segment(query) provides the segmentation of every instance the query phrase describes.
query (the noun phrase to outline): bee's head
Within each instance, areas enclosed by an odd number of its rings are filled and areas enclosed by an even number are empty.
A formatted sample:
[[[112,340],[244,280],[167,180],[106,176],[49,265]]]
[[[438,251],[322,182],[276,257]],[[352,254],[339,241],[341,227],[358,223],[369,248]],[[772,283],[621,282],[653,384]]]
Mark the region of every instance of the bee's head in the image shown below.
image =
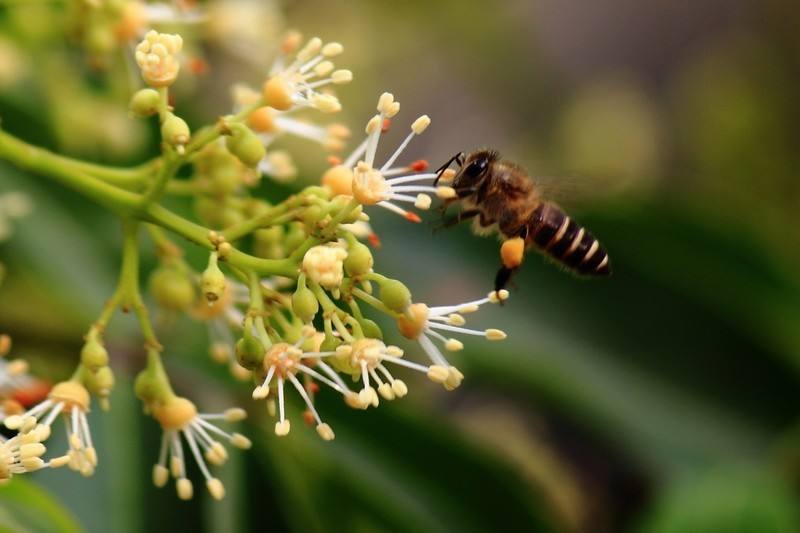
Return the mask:
[[[496,152],[491,150],[481,149],[472,152],[466,155],[461,164],[459,169],[454,176],[452,186],[456,191],[473,189],[479,187],[484,180],[489,176],[491,164],[497,160],[500,155]]]

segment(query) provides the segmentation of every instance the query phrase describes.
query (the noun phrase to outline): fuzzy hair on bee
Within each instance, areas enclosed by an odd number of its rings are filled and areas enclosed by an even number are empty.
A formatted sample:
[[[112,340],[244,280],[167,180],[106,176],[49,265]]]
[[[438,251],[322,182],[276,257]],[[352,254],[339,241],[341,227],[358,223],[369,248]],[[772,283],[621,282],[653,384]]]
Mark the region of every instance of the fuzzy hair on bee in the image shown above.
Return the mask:
[[[501,158],[497,150],[479,149],[468,153],[459,152],[437,170],[437,181],[448,178],[456,196],[445,201],[443,210],[454,203],[459,203],[460,210],[454,217],[443,222],[445,228],[472,218],[474,231],[479,234],[498,232],[503,242],[501,246],[501,266],[495,278],[495,290],[502,290],[522,263],[525,252],[533,248],[575,274],[586,276],[607,276],[612,273],[608,253],[595,237],[554,203],[543,198],[535,180],[521,166]],[[454,162],[459,168],[454,172],[449,168]]]

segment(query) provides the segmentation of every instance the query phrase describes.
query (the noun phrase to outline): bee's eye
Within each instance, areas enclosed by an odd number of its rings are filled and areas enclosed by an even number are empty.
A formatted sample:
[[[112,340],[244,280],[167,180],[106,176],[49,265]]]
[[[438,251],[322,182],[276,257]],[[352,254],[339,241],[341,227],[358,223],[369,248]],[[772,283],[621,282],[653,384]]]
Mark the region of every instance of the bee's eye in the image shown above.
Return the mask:
[[[484,158],[479,158],[481,159],[476,159],[470,162],[466,169],[464,171],[465,174],[471,178],[476,178],[480,176],[487,167],[488,161]]]

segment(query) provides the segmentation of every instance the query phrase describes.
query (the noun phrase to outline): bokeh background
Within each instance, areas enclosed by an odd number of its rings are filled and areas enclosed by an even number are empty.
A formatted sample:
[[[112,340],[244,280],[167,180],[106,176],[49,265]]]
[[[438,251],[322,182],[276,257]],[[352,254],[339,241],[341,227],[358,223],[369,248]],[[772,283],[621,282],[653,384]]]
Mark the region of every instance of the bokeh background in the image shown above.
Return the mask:
[[[505,343],[470,342],[456,360],[468,378],[450,394],[427,382],[413,382],[409,397],[366,412],[350,412],[330,395],[319,398],[338,439],[326,444],[298,424],[288,439],[275,439],[262,405],[207,357],[205,329],[185,319],[161,329],[176,388],[210,410],[239,402],[253,413],[244,431],[256,441],[251,453],[237,454],[220,473],[229,491],[224,503],[214,504],[202,491],[188,504],[149,483],[160,432],[130,393],[130,378],[143,363],[134,322],[127,317],[115,321],[109,339],[119,382],[110,414],[92,412],[91,422],[102,466],[91,480],[63,471],[30,475],[0,490],[0,530],[25,531],[376,531],[755,532],[799,532],[800,430],[798,423],[800,363],[800,178],[800,6],[784,1],[488,0],[297,2],[224,2],[246,16],[224,20],[237,33],[257,38],[248,47],[232,46],[226,34],[196,50],[209,60],[210,74],[182,79],[176,107],[195,127],[229,110],[229,84],[260,79],[272,53],[269,45],[286,26],[342,42],[357,81],[340,91],[346,123],[359,132],[381,91],[391,90],[402,104],[398,125],[428,112],[434,123],[409,154],[439,163],[456,151],[491,145],[544,180],[553,197],[604,241],[616,273],[601,282],[575,279],[534,255],[529,256],[507,305],[477,316],[486,327],[501,327],[511,334]],[[0,329],[14,337],[16,355],[28,358],[39,375],[63,380],[77,360],[83,332],[113,288],[119,253],[119,229],[103,210],[59,186],[0,163],[0,191],[25,191],[35,210],[0,247],[7,274],[0,288]],[[107,163],[134,164],[157,152],[155,130],[126,116],[130,87],[121,56],[99,63],[65,33],[65,11],[59,2],[5,2],[0,9],[0,114],[4,129],[50,149]],[[407,282],[416,298],[436,304],[465,300],[488,291],[498,262],[496,240],[473,236],[467,227],[438,233],[376,212],[372,220],[386,246],[375,252],[377,269]],[[290,186],[264,185],[259,193],[273,199],[318,179],[326,158],[315,145],[291,142],[301,179]],[[390,133],[386,148],[404,136],[405,125]],[[204,259],[195,249],[188,257],[199,267]]]

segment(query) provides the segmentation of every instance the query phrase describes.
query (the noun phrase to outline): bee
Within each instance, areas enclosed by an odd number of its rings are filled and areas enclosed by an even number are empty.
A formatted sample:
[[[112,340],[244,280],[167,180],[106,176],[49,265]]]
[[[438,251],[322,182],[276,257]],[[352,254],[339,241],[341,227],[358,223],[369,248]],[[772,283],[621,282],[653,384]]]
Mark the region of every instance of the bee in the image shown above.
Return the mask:
[[[501,248],[501,266],[495,278],[495,291],[503,289],[521,264],[525,252],[533,248],[559,263],[574,273],[585,276],[608,276],[612,272],[607,252],[593,235],[569,216],[557,205],[543,198],[533,178],[519,165],[500,158],[499,152],[487,149],[479,149],[469,153],[459,152],[437,170],[436,186],[441,178],[452,179],[451,186],[456,195],[446,200],[442,207],[443,214],[452,203],[460,202],[460,212],[453,218],[443,221],[442,227],[448,227],[469,219],[475,219],[475,229],[481,234],[497,229],[503,240]],[[458,168],[454,173],[450,166],[457,163]]]

